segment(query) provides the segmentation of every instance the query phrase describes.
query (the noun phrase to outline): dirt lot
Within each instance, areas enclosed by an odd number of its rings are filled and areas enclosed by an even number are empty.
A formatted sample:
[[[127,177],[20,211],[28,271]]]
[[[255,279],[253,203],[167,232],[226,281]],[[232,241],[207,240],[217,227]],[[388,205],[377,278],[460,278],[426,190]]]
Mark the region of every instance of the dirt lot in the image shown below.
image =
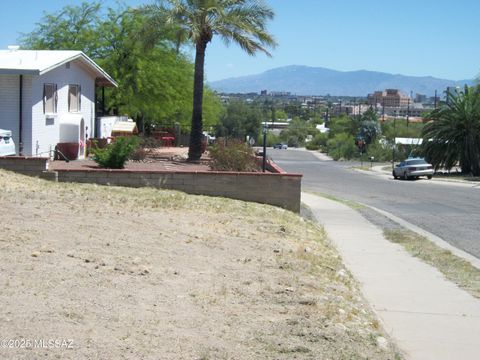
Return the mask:
[[[0,170],[0,325],[0,359],[348,359],[395,359],[400,357],[382,331],[336,252],[328,243],[322,230],[291,213],[272,207],[230,200],[187,195],[178,192],[51,183],[10,173]],[[3,348],[7,339],[18,340],[6,344],[24,348]]]

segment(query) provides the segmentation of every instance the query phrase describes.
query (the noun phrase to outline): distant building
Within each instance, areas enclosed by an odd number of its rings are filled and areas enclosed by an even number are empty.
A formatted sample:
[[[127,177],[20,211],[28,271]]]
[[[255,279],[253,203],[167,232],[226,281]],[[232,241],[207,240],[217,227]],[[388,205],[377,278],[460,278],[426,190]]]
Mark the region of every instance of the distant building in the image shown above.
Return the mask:
[[[417,118],[421,118],[423,114],[433,110],[433,108],[429,106],[425,106],[419,103],[414,103],[406,107],[386,107],[379,110],[380,115],[385,116],[389,118],[395,118],[399,117],[404,118],[410,117]]]
[[[372,94],[369,94],[367,98],[368,105],[373,106],[396,107],[407,107],[410,101],[410,97],[397,89],[387,89],[384,91],[377,91]]]
[[[267,90],[261,90],[260,96],[261,94],[261,96],[265,96],[269,93],[268,92]]]
[[[353,105],[351,104],[346,104],[344,105],[340,103],[339,104],[335,104],[333,109],[332,112],[334,116],[338,116],[342,114],[351,115],[355,116],[364,114],[371,106],[370,105],[360,104]]]
[[[220,98],[221,102],[225,104],[228,104],[230,101],[230,96],[225,95],[221,95]]]
[[[428,99],[426,95],[422,94],[419,94],[417,93],[414,100],[415,103],[427,103]]]
[[[420,104],[414,104],[414,106],[410,105],[410,107],[405,108],[405,107],[398,109],[398,110],[397,114],[402,117],[407,117],[405,116],[414,117],[420,117],[424,114],[423,113],[427,112],[431,110],[431,108],[426,108]]]
[[[325,123],[317,125],[316,124],[316,129],[322,133],[328,133],[330,129],[326,127]]]
[[[383,99],[386,94],[384,91],[376,91],[372,94],[368,94],[367,99],[369,105],[373,106],[377,106],[377,104],[381,104],[383,103]]]
[[[282,91],[272,91],[271,90],[270,95],[275,97],[290,96],[291,94],[290,92]]]

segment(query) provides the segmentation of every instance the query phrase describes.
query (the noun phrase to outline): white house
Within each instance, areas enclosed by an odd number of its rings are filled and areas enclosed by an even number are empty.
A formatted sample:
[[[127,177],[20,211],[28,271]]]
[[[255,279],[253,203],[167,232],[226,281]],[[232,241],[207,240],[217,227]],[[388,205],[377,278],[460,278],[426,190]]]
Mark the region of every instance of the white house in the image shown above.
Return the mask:
[[[87,138],[95,137],[95,86],[117,86],[114,80],[93,61],[80,51],[22,50],[12,46],[7,50],[0,50],[0,128],[12,131],[17,153],[23,155],[48,157],[59,142],[79,143],[79,157],[84,157],[84,145]]]

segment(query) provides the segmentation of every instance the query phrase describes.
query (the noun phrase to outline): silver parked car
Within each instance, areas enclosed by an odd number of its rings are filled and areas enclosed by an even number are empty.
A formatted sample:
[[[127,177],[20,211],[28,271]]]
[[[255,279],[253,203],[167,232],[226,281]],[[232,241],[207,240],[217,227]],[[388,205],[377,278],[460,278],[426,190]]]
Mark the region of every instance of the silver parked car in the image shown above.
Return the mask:
[[[392,173],[394,179],[401,178],[405,180],[410,179],[416,179],[421,176],[425,176],[429,179],[431,179],[434,173],[433,166],[421,158],[410,158],[399,163],[401,164],[396,165]]]

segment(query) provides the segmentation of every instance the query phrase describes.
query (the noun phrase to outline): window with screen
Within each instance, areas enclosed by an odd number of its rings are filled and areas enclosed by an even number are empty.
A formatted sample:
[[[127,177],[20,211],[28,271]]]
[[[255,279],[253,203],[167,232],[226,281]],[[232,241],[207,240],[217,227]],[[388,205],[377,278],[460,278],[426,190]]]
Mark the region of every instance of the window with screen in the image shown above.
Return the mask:
[[[68,98],[68,111],[71,112],[77,112],[81,111],[81,89],[80,85],[69,85]]]
[[[56,84],[46,83],[45,85],[44,83],[43,100],[43,104],[44,112],[45,114],[50,113],[56,113],[57,111],[57,86]]]

